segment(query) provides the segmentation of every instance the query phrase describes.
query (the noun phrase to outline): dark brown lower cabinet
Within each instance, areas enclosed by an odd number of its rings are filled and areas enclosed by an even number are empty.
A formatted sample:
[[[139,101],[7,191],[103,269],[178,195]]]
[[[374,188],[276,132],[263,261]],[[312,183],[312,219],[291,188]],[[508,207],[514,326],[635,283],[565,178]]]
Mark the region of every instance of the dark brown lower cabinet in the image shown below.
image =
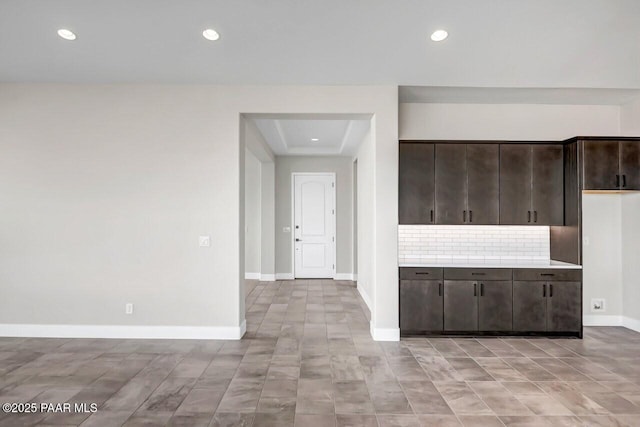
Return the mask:
[[[580,332],[582,327],[581,314],[582,299],[580,282],[553,282],[531,281],[513,281],[513,315],[514,331],[527,332]]]
[[[548,284],[547,311],[547,331],[557,332],[580,331],[582,323],[581,320],[581,304],[576,303],[581,300],[581,282],[552,282]]]
[[[480,290],[478,300],[478,326],[480,331],[512,331],[513,327],[512,323],[513,305],[512,281],[486,281],[480,283]]]
[[[543,332],[547,330],[546,319],[546,314],[547,310],[546,303],[546,282],[534,281],[513,281],[513,330],[523,332],[527,331],[536,332]]]
[[[400,327],[402,331],[420,332],[433,331],[443,331],[443,282],[436,280],[400,280]]]
[[[538,333],[582,335],[582,286],[580,270],[530,269],[414,268],[402,268],[400,272],[400,329],[403,334],[455,334],[459,333],[520,334]]]
[[[478,307],[477,300],[478,284],[474,281],[460,281],[444,280],[444,331],[478,331]]]

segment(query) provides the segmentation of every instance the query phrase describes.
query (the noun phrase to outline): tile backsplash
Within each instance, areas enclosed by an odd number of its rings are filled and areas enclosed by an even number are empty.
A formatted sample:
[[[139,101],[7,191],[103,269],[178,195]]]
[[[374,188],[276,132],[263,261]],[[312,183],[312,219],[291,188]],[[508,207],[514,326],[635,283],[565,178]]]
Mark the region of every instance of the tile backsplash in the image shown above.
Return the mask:
[[[534,261],[548,261],[550,257],[550,234],[548,226],[457,226],[435,225],[399,225],[399,263],[407,263],[425,261],[454,261],[458,260],[479,261],[495,260]]]

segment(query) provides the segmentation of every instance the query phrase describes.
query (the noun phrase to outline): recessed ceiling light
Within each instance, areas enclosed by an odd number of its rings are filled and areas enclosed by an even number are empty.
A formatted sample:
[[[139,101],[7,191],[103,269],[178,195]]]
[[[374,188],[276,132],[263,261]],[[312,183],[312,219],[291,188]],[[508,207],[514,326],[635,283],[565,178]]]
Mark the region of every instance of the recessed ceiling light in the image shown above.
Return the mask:
[[[445,40],[448,36],[448,32],[445,30],[437,30],[433,32],[431,36],[431,40],[437,42]]]
[[[71,31],[67,29],[60,29],[56,32],[60,37],[66,40],[72,41],[76,39],[76,34]]]
[[[311,141],[313,142],[317,142],[320,140],[317,138],[311,138]]]
[[[220,37],[219,33],[213,29],[208,28],[210,29],[205,29],[202,34],[204,35],[202,36],[208,40],[213,41],[217,41]]]

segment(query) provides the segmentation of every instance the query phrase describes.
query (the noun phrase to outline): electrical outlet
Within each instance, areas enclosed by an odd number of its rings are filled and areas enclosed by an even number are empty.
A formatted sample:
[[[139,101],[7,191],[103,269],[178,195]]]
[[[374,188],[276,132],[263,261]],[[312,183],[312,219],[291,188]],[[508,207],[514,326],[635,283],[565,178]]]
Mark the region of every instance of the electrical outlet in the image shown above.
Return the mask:
[[[125,306],[125,314],[129,315],[133,314],[134,307],[133,303],[126,303]]]
[[[590,240],[588,236],[584,236],[583,238],[583,242],[585,246],[589,246],[590,242]]]
[[[604,312],[605,310],[605,299],[597,298],[593,298],[595,299],[591,299],[591,311],[594,312]]]
[[[286,233],[290,233],[291,229],[290,227],[283,227],[283,232]]]
[[[210,247],[211,243],[210,238],[210,236],[199,236],[199,246],[202,247]]]

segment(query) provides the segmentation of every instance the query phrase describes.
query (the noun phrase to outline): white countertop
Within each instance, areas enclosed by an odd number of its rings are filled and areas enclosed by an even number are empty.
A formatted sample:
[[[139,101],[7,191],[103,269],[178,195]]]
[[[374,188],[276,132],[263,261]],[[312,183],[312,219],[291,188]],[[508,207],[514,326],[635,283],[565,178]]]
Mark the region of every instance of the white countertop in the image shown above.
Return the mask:
[[[519,268],[526,269],[530,268],[535,269],[582,269],[582,265],[573,264],[554,260],[546,261],[504,260],[505,261],[495,260],[423,260],[419,261],[400,262],[398,267],[438,267],[461,268]]]

